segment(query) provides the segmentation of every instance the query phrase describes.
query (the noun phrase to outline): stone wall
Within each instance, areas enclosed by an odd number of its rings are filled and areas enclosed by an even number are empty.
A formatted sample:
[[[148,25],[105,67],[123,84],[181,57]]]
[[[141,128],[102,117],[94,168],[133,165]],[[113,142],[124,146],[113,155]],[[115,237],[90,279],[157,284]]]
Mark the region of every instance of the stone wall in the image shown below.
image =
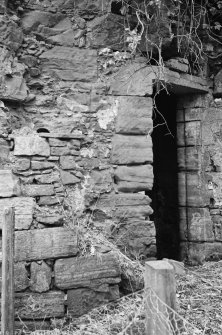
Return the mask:
[[[171,89],[179,95],[187,93],[178,107],[178,155],[180,190],[182,257],[198,261],[220,252],[220,182],[218,149],[220,145],[220,131],[215,120],[220,113],[220,108],[213,106],[206,108],[204,97],[209,88],[205,80],[187,75],[188,65],[172,59],[167,65],[172,71],[166,69],[161,73],[157,67],[148,67],[144,58],[140,57],[132,60],[131,53],[120,51],[124,44],[123,16],[111,13],[111,1],[31,0],[7,3],[10,9],[7,16],[1,9],[0,32],[0,100],[0,227],[3,221],[3,207],[15,206],[15,233],[16,313],[31,327],[33,318],[45,320],[47,328],[50,318],[62,318],[68,313],[76,317],[101,304],[118,298],[122,274],[117,255],[112,250],[113,244],[132,259],[156,257],[155,227],[149,216],[152,214],[151,199],[145,194],[153,188],[152,116],[153,110],[153,89],[156,79],[169,83]],[[187,185],[191,186],[192,193],[187,195]],[[201,94],[192,100],[191,94]],[[191,216],[195,218],[195,222],[188,220]],[[212,124],[213,136],[209,136]],[[209,187],[212,195],[208,196]],[[195,256],[201,254],[205,257]]]
[[[16,315],[30,327],[38,327],[38,320],[44,320],[44,327],[48,327],[52,318],[62,318],[66,315],[78,316],[101,304],[118,298],[121,273],[118,257],[109,245],[116,245],[129,256],[134,258],[156,256],[154,224],[148,219],[152,211],[150,204],[151,200],[144,192],[151,189],[153,180],[152,164],[152,142],[148,134],[152,126],[152,98],[143,96],[128,97],[122,92],[110,93],[107,79],[101,80],[104,55],[99,56],[97,49],[113,41],[118,43],[118,29],[112,37],[113,18],[123,20],[110,12],[110,2],[98,1],[28,1],[14,4],[9,2],[9,8],[15,11],[1,17],[1,41],[0,124],[0,227],[3,223],[4,207],[15,206],[15,265]],[[101,243],[101,236],[105,236],[107,243]],[[101,36],[105,26],[107,31]]]

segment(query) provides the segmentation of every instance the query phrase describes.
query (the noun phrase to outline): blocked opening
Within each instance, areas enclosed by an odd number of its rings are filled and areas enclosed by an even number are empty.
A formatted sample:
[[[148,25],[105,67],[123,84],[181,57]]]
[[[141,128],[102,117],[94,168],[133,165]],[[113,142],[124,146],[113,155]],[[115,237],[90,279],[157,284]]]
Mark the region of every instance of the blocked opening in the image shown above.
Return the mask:
[[[179,226],[178,203],[177,151],[176,138],[176,96],[163,91],[155,99],[157,111],[154,107],[153,116],[154,129],[152,134],[153,146],[153,156],[154,183],[152,193],[150,195],[152,199],[152,206],[154,211],[153,218],[156,227],[157,253],[158,259],[166,258],[179,259]]]

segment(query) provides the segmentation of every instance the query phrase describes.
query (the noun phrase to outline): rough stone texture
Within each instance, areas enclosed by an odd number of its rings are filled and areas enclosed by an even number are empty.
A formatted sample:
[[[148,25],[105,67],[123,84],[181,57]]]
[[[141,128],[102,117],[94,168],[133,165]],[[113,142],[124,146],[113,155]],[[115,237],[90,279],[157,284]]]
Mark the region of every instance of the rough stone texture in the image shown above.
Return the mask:
[[[135,192],[151,190],[153,185],[153,167],[150,165],[143,165],[139,166],[118,166],[114,173],[115,179],[115,183],[116,181],[118,191],[125,192]]]
[[[13,198],[1,199],[0,200],[0,229],[2,229],[4,208],[7,207],[14,207],[15,211],[15,229],[18,230],[22,230],[29,229],[31,225],[32,222],[35,203],[33,198],[27,197],[11,197]]]
[[[28,272],[26,268],[26,263],[24,262],[17,262],[19,263],[15,263],[14,268],[15,287],[15,292],[22,291],[29,287],[29,276]]]
[[[182,241],[188,240],[189,241],[214,241],[213,223],[211,219],[210,212],[208,208],[203,208],[179,207],[180,233],[180,237]]]
[[[28,185],[24,185],[22,189],[22,191],[23,195],[32,197],[47,196],[54,195],[55,193],[53,185],[42,185],[30,184]]]
[[[112,150],[112,163],[120,165],[133,164],[140,164],[153,161],[152,141],[150,136],[138,136],[116,135],[113,137]]]
[[[5,15],[3,16],[0,15],[0,45],[4,45],[8,48],[14,51],[15,51],[21,46],[23,38],[23,34],[21,29],[10,17]]]
[[[42,65],[43,71],[48,72],[55,76],[60,80],[75,81],[82,81],[87,82],[96,80],[97,76],[97,66],[96,51],[88,49],[84,49],[64,47],[54,47],[54,48],[42,54],[40,57],[42,61]],[[82,61],[84,58],[84,62]]]
[[[55,167],[55,164],[51,162],[45,161],[32,161],[31,164],[31,168],[34,170],[38,170],[47,169]]]
[[[176,72],[188,73],[189,69],[189,64],[187,60],[186,59],[178,58],[172,58],[165,62],[165,65],[171,70],[178,71]]]
[[[94,48],[102,48],[106,47],[121,50],[124,46],[125,39],[124,37],[125,33],[124,26],[124,19],[122,16],[113,14],[109,13],[103,16],[98,17],[88,23],[88,31],[87,38],[91,47]]]
[[[177,153],[178,167],[179,170],[197,171],[201,170],[202,164],[202,152],[201,147],[182,147],[177,149]]]
[[[75,157],[71,156],[61,156],[60,158],[60,162],[61,168],[67,170],[76,168],[76,166],[77,166]]]
[[[24,262],[19,262],[14,264],[14,273],[15,283],[14,281],[15,292],[23,291],[29,287],[29,276],[28,272],[26,268],[26,263]],[[0,275],[0,291],[1,293],[2,285],[2,278]],[[2,263],[0,266],[1,274],[2,272]]]
[[[78,251],[77,242],[77,238],[76,231],[65,228],[57,228],[43,229],[39,229],[27,231],[17,231],[15,234],[15,258],[17,261],[30,260],[38,260],[71,256],[76,255]]]
[[[197,265],[203,263],[204,261],[217,260],[222,259],[222,243],[217,242],[211,243],[206,243],[208,242],[202,243],[196,243],[192,242],[188,243],[184,242],[185,243],[181,243],[181,258],[184,259],[188,256],[187,261],[191,263],[193,265]]]
[[[155,76],[150,68],[146,66],[146,63],[133,63],[135,64],[127,65],[124,67],[114,76],[110,91],[110,93],[114,95],[131,96],[151,96],[153,92],[153,81],[155,78]]]
[[[55,265],[55,284],[58,288],[63,289],[79,288],[84,287],[95,288],[99,287],[104,284],[114,284],[120,282],[120,271],[117,260],[113,254],[103,254],[105,255],[84,257],[62,259],[56,260]]]
[[[198,173],[180,172],[178,175],[178,183],[179,187],[178,192],[178,200],[179,206],[200,207],[204,207],[210,204],[210,195],[208,190],[207,190],[205,182],[202,176]]]
[[[156,257],[156,242],[155,235],[156,237],[155,227],[153,222],[138,219],[134,217],[130,220],[124,221],[124,218],[121,222],[118,229],[118,234],[113,234],[114,241],[119,248],[130,257]]]
[[[0,169],[5,165],[3,164],[8,163],[9,159],[9,147],[8,143],[5,139],[1,138],[0,139]]]
[[[29,33],[29,32],[37,29],[37,28],[40,24],[48,27],[52,27],[54,26],[65,17],[64,15],[55,13],[51,13],[44,11],[29,11],[23,15],[21,23],[22,25],[23,30],[25,34]]]
[[[40,156],[44,156],[48,157],[50,154],[50,149],[49,145],[46,140],[40,137],[36,136],[16,136],[14,140],[15,141],[14,154],[16,156],[33,156],[35,155]]]
[[[215,97],[221,98],[222,96],[222,70],[220,70],[214,78],[214,89],[213,93]]]
[[[41,264],[34,262],[32,262],[30,272],[31,270],[30,287],[31,291],[40,293],[45,292],[49,290],[52,278],[52,273],[51,269],[45,262],[41,262]]]
[[[52,291],[45,293],[41,294],[35,293],[17,293],[15,297],[15,310],[16,314],[18,314],[21,319],[44,319],[58,317],[63,317],[65,312],[64,307],[64,302],[65,294],[60,291]]]
[[[61,171],[61,176],[62,184],[64,185],[68,185],[75,184],[81,181],[80,180],[80,179],[76,177],[72,174],[68,172],[64,171]]]
[[[12,174],[13,173],[9,170],[0,170],[0,198],[6,198],[20,195],[20,186],[18,178]]]
[[[149,133],[153,126],[152,118],[153,108],[153,102],[151,98],[124,96],[125,97],[118,97],[118,106],[116,126],[116,133],[125,134],[138,134],[140,135],[145,134],[149,134]]]
[[[177,126],[177,142],[178,146],[194,146],[201,145],[201,122],[199,121],[190,121],[192,122],[178,123]]]
[[[92,290],[85,288],[76,289],[72,290],[68,290],[67,295],[67,300],[68,312],[71,316],[76,317],[78,317],[90,311],[90,310],[99,306],[102,304],[106,304],[110,301],[117,300],[119,297],[119,289],[118,285],[109,285],[105,284],[104,286],[103,284],[103,292],[96,292]]]
[[[21,102],[27,98],[28,94],[28,89],[26,85],[25,81],[23,77],[25,70],[25,66],[22,64],[17,62],[17,60],[11,56],[11,54],[6,48],[0,47],[0,72],[1,76],[0,87],[0,99],[8,101]]]

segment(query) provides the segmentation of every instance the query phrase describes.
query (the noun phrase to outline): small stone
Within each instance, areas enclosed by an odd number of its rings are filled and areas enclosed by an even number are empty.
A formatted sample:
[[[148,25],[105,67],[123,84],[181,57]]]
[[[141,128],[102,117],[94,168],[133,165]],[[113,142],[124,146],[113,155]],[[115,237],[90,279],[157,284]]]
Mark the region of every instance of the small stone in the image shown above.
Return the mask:
[[[13,170],[18,171],[24,171],[29,169],[30,167],[30,160],[25,158],[21,158],[23,159],[18,159],[15,164],[13,168]]]
[[[23,188],[23,194],[26,196],[36,197],[41,196],[47,196],[54,195],[54,187],[51,185],[42,185],[31,184],[27,185],[24,185]]]
[[[39,205],[46,205],[50,206],[51,205],[55,205],[59,203],[59,198],[57,197],[46,196],[42,196],[42,198],[41,196],[38,202]]]
[[[30,287],[31,291],[40,293],[48,291],[50,288],[52,273],[51,268],[44,262],[40,263],[42,264],[35,263],[37,262],[32,262],[31,265],[31,274]]]
[[[62,169],[67,170],[71,169],[75,169],[77,165],[75,161],[75,158],[72,156],[61,156],[60,159],[60,164]]]
[[[53,168],[55,165],[56,164],[45,161],[32,161],[31,164],[32,169],[35,170],[39,170]]]
[[[63,185],[66,185],[75,184],[81,181],[80,180],[80,179],[76,177],[72,174],[68,172],[64,171],[61,171],[61,177]]]

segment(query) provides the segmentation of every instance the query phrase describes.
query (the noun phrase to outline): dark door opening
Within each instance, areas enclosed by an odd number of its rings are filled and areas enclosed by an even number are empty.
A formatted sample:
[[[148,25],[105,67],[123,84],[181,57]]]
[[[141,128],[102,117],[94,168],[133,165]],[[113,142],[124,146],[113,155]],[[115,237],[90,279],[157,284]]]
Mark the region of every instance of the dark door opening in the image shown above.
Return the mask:
[[[179,259],[179,226],[178,203],[177,153],[176,136],[176,96],[163,91],[157,95],[155,99],[156,109],[154,107],[153,118],[154,129],[152,134],[153,146],[153,155],[154,183],[152,193],[150,195],[152,199],[152,206],[154,211],[153,218],[156,227],[157,253],[157,258],[160,259],[164,258]]]

